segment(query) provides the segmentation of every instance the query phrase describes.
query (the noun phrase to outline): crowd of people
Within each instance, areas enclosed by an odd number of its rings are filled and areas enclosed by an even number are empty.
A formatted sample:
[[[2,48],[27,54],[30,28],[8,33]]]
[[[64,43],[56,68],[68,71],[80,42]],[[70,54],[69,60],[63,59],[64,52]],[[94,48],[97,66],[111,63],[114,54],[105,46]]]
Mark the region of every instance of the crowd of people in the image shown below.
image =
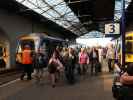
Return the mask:
[[[57,82],[59,78],[61,73],[64,73],[66,79],[69,84],[73,84],[76,82],[75,73],[76,73],[82,76],[83,74],[84,76],[87,72],[91,74],[89,75],[93,75],[97,76],[100,71],[101,73],[102,69],[102,63],[103,59],[108,59],[108,64],[109,72],[113,71],[112,70],[112,63],[115,58],[114,57],[115,52],[113,47],[107,48],[100,47],[84,48],[70,48],[72,47],[66,48],[67,47],[59,48],[59,47],[54,50],[50,57],[46,57],[46,55],[39,49],[37,53],[32,52],[31,48],[29,45],[25,45],[22,54],[22,60],[23,72],[20,78],[23,80],[26,73],[27,75],[27,79],[30,80],[33,78],[31,76],[35,69],[35,76],[38,80],[39,79],[42,77],[43,77],[43,69],[46,68],[48,69],[49,75],[49,76],[51,80],[52,87],[55,87]]]
[[[27,75],[27,80],[31,80],[32,78],[32,74],[35,70],[35,72],[34,76],[38,81],[43,78],[44,69],[47,69],[49,79],[51,80],[51,84],[53,88],[57,85],[56,84],[59,80],[62,73],[65,77],[65,78],[69,84],[73,84],[75,83],[77,78],[81,78],[77,76],[80,76],[89,75],[85,73],[90,73],[90,76],[95,76],[99,75],[100,72],[102,72],[102,68],[108,66],[108,72],[113,74],[114,78],[112,87],[113,95],[119,99],[117,100],[132,100],[133,86],[133,64],[132,62],[127,64],[128,65],[121,65],[121,55],[119,55],[113,45],[111,45],[107,47],[99,47],[85,48],[83,47],[79,48],[63,47],[59,47],[55,48],[51,54],[45,54],[41,48],[39,49],[37,53],[34,52],[29,45],[25,45],[23,51],[21,55],[22,59],[21,66],[23,69],[20,79],[23,80],[26,73]],[[107,62],[104,66],[103,62]]]

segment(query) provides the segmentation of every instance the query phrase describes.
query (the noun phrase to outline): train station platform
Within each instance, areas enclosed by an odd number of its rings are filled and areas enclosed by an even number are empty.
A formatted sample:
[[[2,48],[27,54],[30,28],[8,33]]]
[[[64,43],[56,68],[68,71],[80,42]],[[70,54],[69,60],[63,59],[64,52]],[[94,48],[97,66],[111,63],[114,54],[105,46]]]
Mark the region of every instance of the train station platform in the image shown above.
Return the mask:
[[[6,84],[0,86],[0,100],[114,100],[112,96],[111,88],[112,82],[112,74],[107,72],[104,72],[97,76],[91,76],[88,74],[85,76],[80,76],[78,81],[73,85],[71,85],[67,84],[64,80],[60,80],[55,88],[52,88],[49,79],[48,81],[48,77],[44,77],[44,79],[39,83],[34,79],[30,81],[25,80],[23,81],[22,81],[18,79]]]

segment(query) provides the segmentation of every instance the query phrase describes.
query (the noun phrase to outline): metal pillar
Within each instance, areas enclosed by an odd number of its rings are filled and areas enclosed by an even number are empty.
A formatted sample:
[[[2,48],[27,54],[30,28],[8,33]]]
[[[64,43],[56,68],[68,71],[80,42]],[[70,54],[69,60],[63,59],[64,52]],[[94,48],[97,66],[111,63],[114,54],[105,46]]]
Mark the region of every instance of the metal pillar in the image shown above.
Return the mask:
[[[122,43],[122,65],[124,68],[125,64],[125,0],[121,0],[122,7],[121,11],[122,10],[121,24],[121,29]]]
[[[32,21],[31,25],[32,23],[31,27],[32,31],[31,29],[32,33],[34,33],[34,23],[32,19]]]

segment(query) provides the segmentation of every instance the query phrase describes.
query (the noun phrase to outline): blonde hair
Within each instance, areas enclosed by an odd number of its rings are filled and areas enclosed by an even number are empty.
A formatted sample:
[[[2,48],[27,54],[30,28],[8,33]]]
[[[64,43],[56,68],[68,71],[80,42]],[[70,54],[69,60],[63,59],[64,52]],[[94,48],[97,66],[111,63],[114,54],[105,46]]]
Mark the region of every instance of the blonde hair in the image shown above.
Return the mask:
[[[81,48],[81,52],[85,51],[85,48]]]

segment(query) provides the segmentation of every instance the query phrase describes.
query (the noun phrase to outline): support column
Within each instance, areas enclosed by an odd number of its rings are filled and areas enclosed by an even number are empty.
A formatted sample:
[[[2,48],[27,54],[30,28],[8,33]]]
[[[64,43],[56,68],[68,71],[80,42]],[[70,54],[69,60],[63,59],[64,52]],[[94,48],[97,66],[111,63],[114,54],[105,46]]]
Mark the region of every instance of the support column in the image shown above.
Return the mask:
[[[122,7],[121,11],[122,10],[121,24],[121,28],[122,42],[122,64],[124,68],[125,64],[125,0],[123,0],[121,1]]]

